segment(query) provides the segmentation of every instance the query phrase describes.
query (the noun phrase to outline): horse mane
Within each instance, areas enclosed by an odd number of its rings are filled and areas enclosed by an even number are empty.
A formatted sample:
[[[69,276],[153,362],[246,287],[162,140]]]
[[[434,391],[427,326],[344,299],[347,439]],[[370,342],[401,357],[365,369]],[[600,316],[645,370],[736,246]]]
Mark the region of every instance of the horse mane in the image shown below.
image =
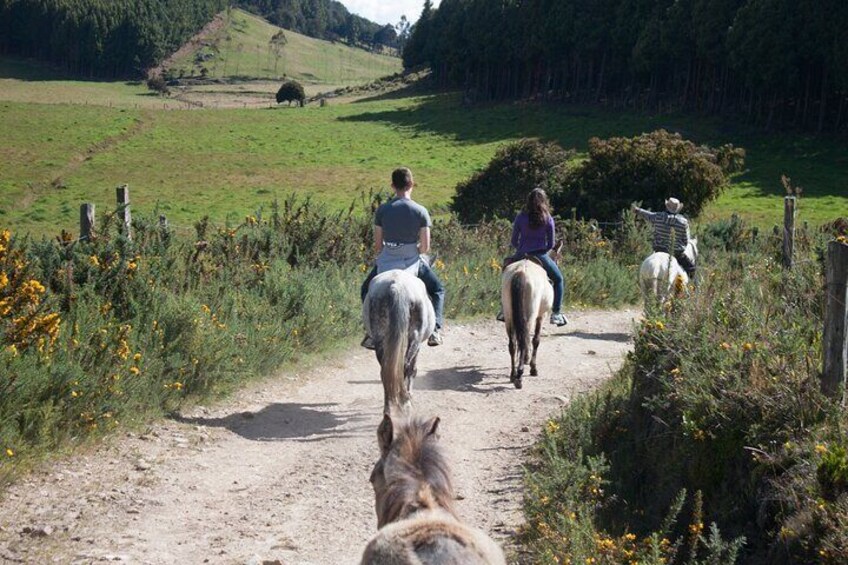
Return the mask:
[[[379,527],[406,518],[420,511],[441,509],[456,517],[453,505],[454,494],[449,467],[436,438],[434,420],[428,421],[418,418],[412,418],[394,426],[392,443],[389,450],[377,464],[386,479],[382,492],[375,493],[379,500],[378,506],[381,510],[378,520]]]

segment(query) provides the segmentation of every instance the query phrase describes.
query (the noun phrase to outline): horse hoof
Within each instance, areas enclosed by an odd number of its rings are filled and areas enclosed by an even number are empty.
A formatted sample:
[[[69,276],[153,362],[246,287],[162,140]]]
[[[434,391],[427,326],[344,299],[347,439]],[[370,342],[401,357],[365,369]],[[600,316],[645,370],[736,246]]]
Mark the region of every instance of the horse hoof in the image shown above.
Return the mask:
[[[513,383],[516,389],[522,389],[523,385],[522,378],[518,377],[518,378],[513,379]]]
[[[538,370],[535,368],[531,368],[530,372],[530,376],[538,376]]]

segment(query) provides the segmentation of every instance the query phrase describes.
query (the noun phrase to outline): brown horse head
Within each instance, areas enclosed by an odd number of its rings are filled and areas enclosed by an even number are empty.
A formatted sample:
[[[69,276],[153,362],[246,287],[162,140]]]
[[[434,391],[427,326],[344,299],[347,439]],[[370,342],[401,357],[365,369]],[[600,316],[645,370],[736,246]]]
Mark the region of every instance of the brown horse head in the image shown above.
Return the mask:
[[[375,492],[375,507],[378,519],[378,527],[406,518],[422,510],[442,509],[453,515],[453,490],[448,466],[439,446],[437,432],[440,419],[436,417],[426,421],[420,418],[396,417],[386,414],[378,429],[378,443],[381,455],[374,468],[370,480]]]

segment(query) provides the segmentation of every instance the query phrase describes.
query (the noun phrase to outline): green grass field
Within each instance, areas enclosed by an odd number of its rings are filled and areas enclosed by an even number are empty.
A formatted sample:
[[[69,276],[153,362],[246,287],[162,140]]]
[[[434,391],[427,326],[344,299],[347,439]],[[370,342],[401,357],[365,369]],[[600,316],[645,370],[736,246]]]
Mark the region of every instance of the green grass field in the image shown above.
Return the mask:
[[[270,40],[281,29],[260,18],[240,10],[232,10],[229,14],[226,25],[206,38],[205,45],[181,51],[168,65],[173,75],[198,76],[202,67],[206,67],[209,76],[215,78],[231,77],[272,78],[288,77],[307,82],[349,84],[371,80],[401,71],[402,66],[399,58],[376,54],[339,43],[333,43],[308,37],[289,30],[284,31],[287,42],[277,57],[270,47]],[[200,63],[196,62],[197,53],[211,58]]]
[[[734,211],[766,228],[781,221],[782,210],[780,174],[785,174],[806,190],[800,204],[800,220],[816,225],[848,213],[848,163],[844,145],[831,140],[723,129],[718,123],[677,116],[654,117],[561,106],[507,104],[470,109],[462,106],[455,94],[407,97],[396,95],[327,107],[165,111],[157,107],[125,108],[63,104],[0,102],[0,158],[4,159],[0,175],[0,225],[35,234],[55,234],[61,229],[77,230],[79,203],[93,201],[101,212],[112,208],[116,184],[129,183],[134,210],[149,213],[158,208],[176,225],[189,225],[207,213],[214,221],[237,220],[294,191],[334,206],[346,206],[363,191],[385,188],[390,171],[400,164],[412,167],[418,183],[416,199],[444,211],[457,183],[484,166],[502,144],[524,137],[540,137],[583,150],[591,136],[631,135],[661,127],[676,130],[697,142],[718,143],[730,142],[748,149],[747,169],[717,202],[708,207],[703,220],[727,217]],[[65,99],[80,102],[88,88],[99,88],[97,83],[67,83]],[[115,83],[101,86],[107,93]]]

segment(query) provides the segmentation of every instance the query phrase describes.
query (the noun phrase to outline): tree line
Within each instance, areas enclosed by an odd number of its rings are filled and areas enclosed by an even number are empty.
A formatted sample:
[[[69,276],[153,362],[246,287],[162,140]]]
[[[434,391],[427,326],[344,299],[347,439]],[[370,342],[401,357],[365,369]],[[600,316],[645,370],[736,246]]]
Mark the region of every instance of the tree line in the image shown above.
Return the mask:
[[[238,6],[265,18],[274,25],[313,37],[334,41],[345,41],[353,45],[365,45],[373,47],[385,46],[396,47],[398,36],[394,26],[388,24],[383,26],[349,12],[340,2],[333,0],[238,0]]]
[[[59,65],[73,73],[85,76],[120,77],[139,76],[174,51],[212,19],[214,15],[227,7],[228,0],[0,0],[0,53],[13,54],[45,60]]]
[[[441,85],[464,87],[467,99],[480,100],[539,97],[644,109],[679,109],[711,115],[736,114],[767,127],[779,125],[821,130],[845,131],[848,120],[848,33],[848,3],[843,0],[561,0],[443,0],[436,10],[428,0],[403,52],[406,68],[428,64]]]

